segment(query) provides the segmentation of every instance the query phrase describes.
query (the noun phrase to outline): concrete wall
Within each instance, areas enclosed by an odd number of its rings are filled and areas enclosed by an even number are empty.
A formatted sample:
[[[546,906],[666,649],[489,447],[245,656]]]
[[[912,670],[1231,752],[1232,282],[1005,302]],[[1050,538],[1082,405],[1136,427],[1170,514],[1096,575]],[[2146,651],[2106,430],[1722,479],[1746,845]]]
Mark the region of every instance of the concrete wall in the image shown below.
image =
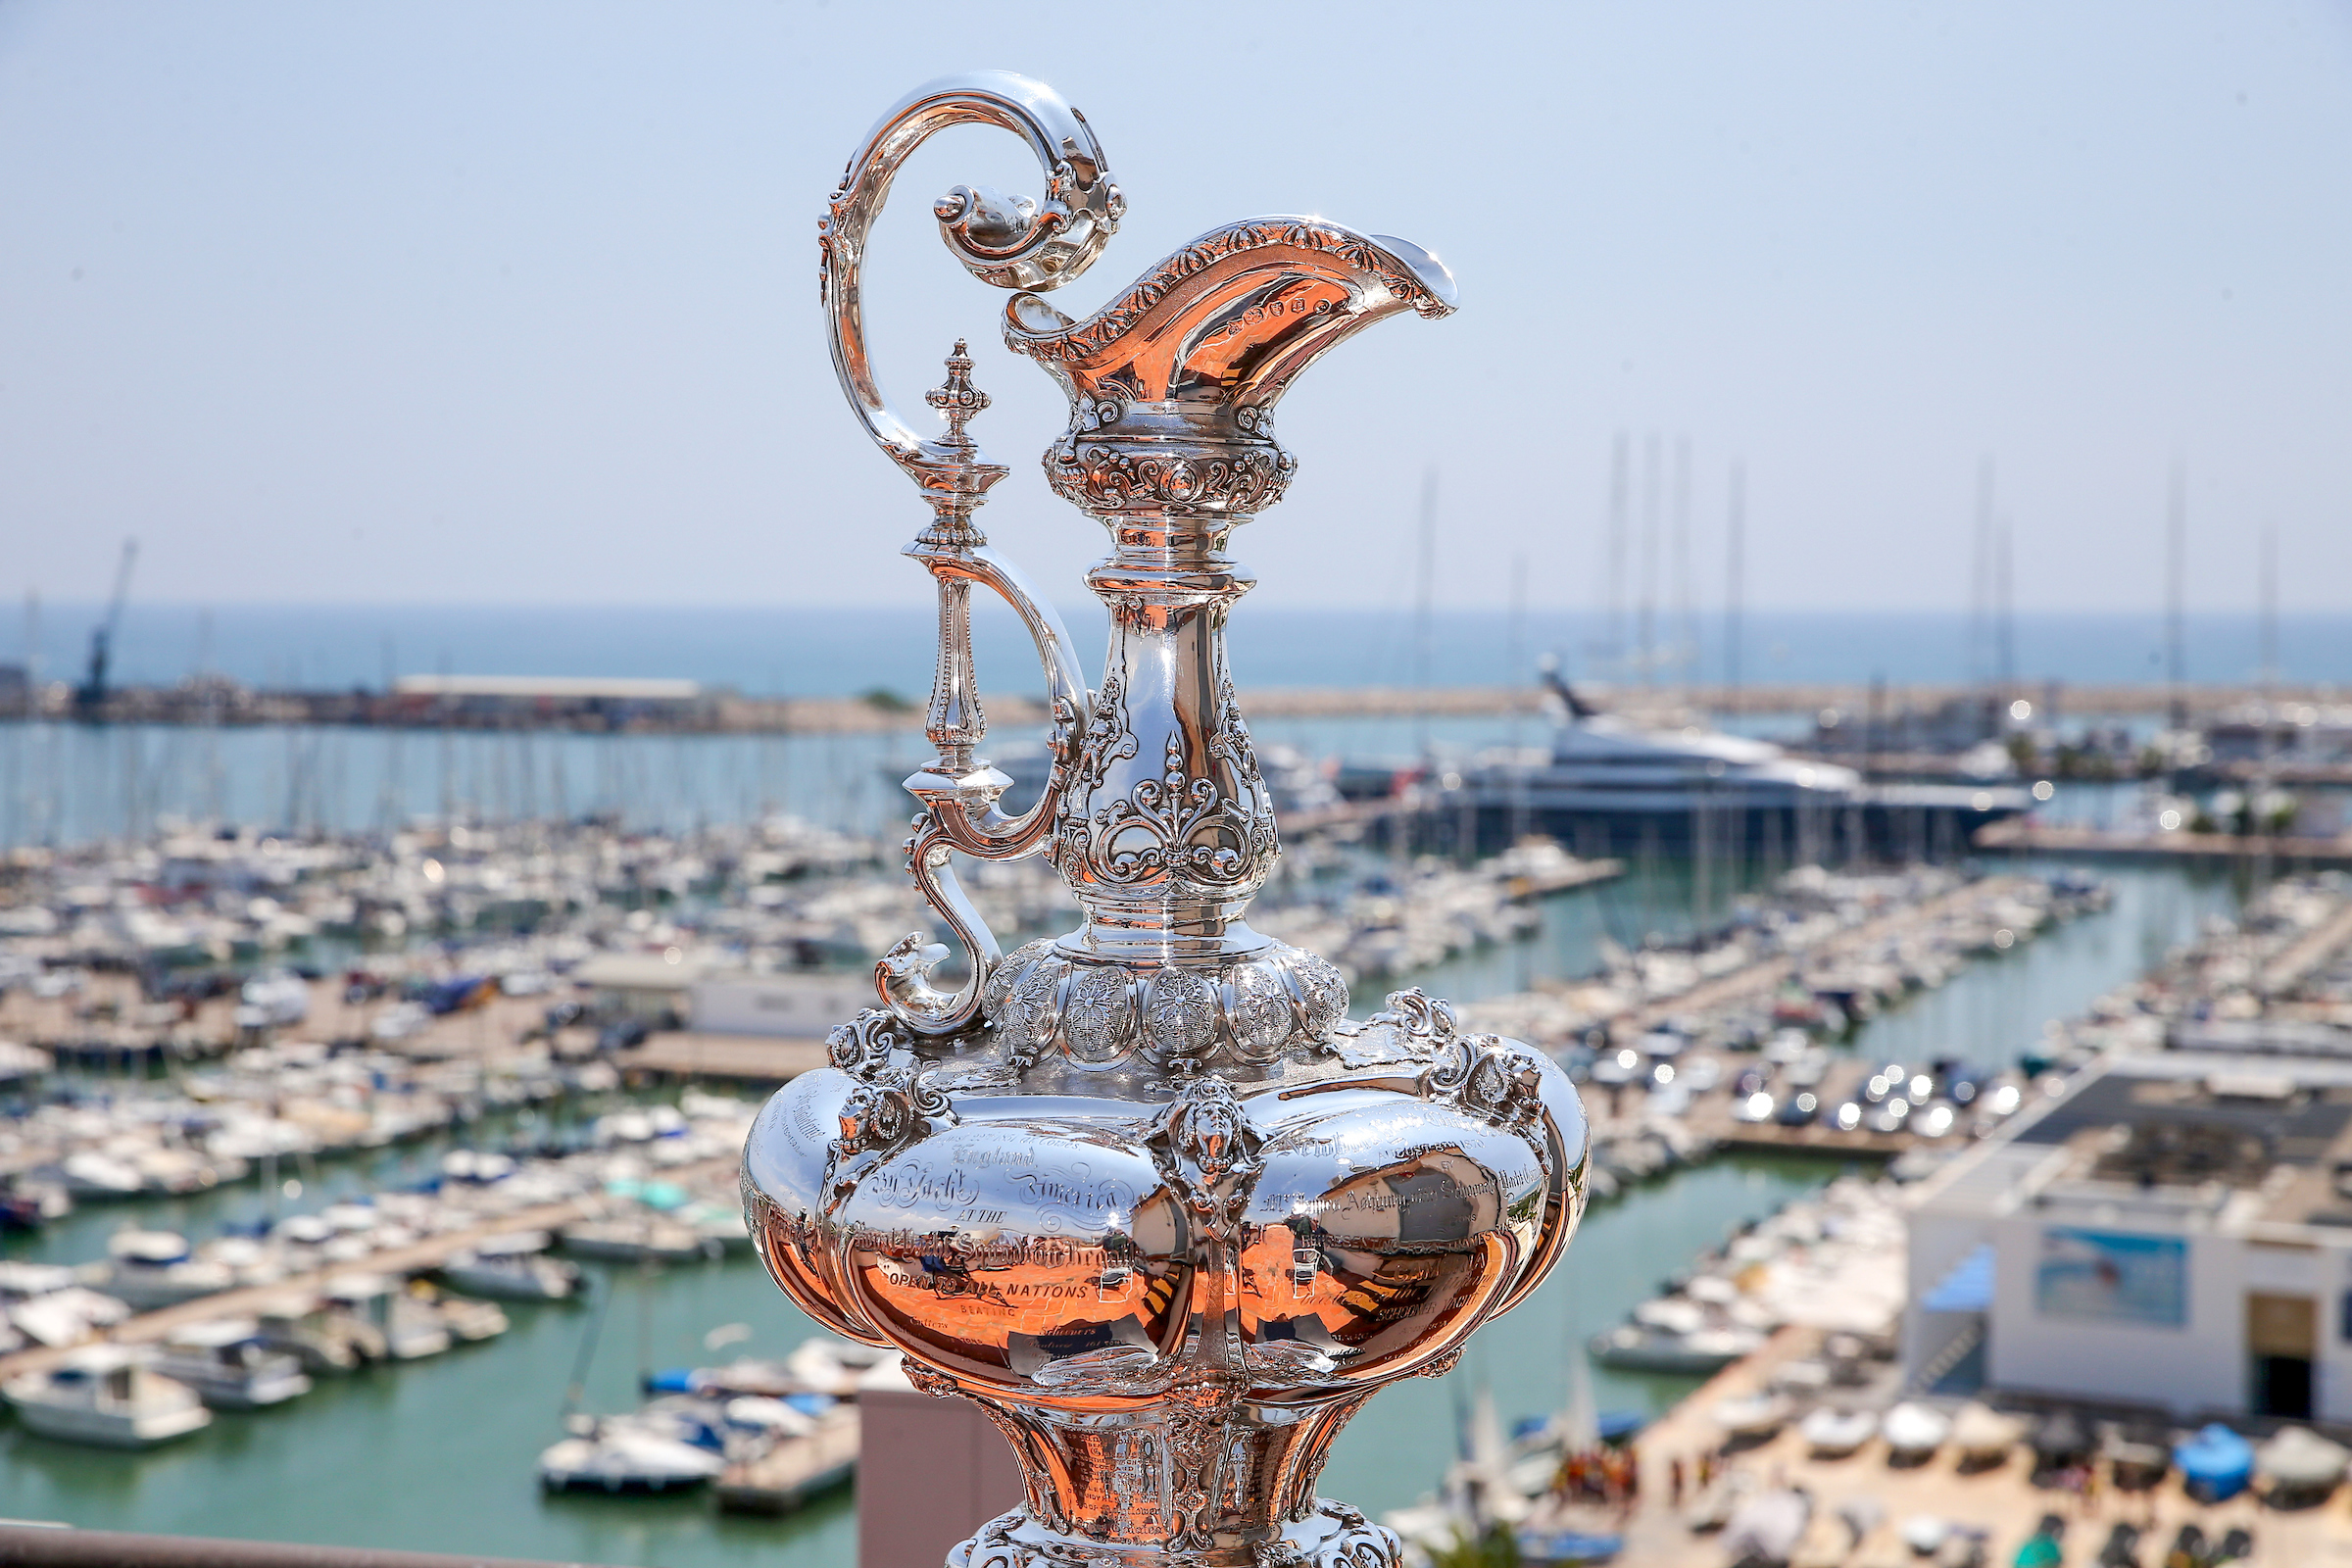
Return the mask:
[[[1012,1508],[1024,1495],[1018,1468],[1003,1434],[967,1399],[926,1396],[910,1390],[865,1388],[859,1395],[861,1446],[857,1482],[858,1520],[858,1568],[932,1568],[943,1561],[949,1549],[988,1520]]]
[[[1925,1312],[1919,1303],[1987,1236],[1988,1222],[1979,1214],[1952,1215],[1922,1207],[1909,1217],[1906,1260],[1907,1294],[1902,1329],[1901,1356],[1907,1382],[1970,1321],[1956,1314]]]

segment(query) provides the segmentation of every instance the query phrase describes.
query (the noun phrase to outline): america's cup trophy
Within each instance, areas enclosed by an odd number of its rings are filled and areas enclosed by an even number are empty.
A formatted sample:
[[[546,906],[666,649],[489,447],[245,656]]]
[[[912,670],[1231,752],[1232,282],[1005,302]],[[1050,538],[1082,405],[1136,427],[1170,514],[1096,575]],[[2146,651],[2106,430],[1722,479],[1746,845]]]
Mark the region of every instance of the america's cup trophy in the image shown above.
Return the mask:
[[[985,72],[921,87],[883,117],[851,161],[820,223],[820,292],[841,385],[872,437],[919,485],[933,515],[905,552],[937,578],[940,645],[927,727],[938,757],[905,783],[921,806],[906,850],[909,875],[968,955],[968,978],[953,992],[932,982],[947,949],[910,935],[876,965],[880,1003],[830,1035],[830,1067],[800,1076],[765,1104],[746,1149],[743,1191],[760,1256],[796,1303],[842,1335],[901,1349],[917,1388],[972,1399],[1005,1434],[1025,1478],[1025,1498],[950,1553],[950,1568],[1387,1566],[1399,1555],[1395,1536],[1314,1487],[1341,1427],[1387,1381],[1448,1370],[1472,1331],[1528,1297],[1566,1245],[1583,1209],[1588,1128],[1570,1080],[1539,1051],[1461,1028],[1448,1004],[1406,990],[1360,1023],[1331,963],[1252,931],[1244,914],[1279,856],[1276,819],[1226,663],[1225,618],[1254,580],[1225,551],[1232,529],[1281,499],[1296,461],[1275,439],[1274,408],[1296,375],[1357,329],[1396,314],[1442,318],[1455,308],[1452,276],[1421,247],[1306,217],[1254,218],[1200,234],[1086,320],[1071,320],[1040,297],[1085,270],[1115,230],[1125,206],[1089,122],[1045,84]],[[976,278],[1009,290],[1004,340],[1061,383],[1071,421],[1043,457],[1051,488],[1107,528],[1111,550],[1086,579],[1110,612],[1107,659],[1094,687],[1053,607],[987,544],[974,511],[1007,469],[983,460],[966,424],[988,406],[960,342],[928,399],[945,427],[926,439],[883,398],[866,352],[859,277],[869,231],[906,156],[937,129],[977,122],[1023,136],[1047,172],[1043,200],[958,186],[934,204],[943,240]],[[1051,773],[1035,806],[1015,816],[999,808],[1010,779],[985,760],[967,616],[975,583],[1008,602],[1035,638],[1054,714]],[[954,854],[1000,860],[1043,853],[1081,906],[1076,930],[1004,954],[956,882]]]

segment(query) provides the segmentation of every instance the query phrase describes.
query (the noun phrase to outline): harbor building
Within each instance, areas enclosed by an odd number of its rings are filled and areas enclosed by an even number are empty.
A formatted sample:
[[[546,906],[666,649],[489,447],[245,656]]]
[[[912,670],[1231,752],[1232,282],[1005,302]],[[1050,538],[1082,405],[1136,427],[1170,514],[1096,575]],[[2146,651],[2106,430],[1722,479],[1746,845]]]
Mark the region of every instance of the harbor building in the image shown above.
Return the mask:
[[[2352,1424],[2352,1034],[2305,1029],[2278,1042],[2187,1026],[2165,1049],[2106,1054],[1923,1184],[1911,1214],[1904,1355],[1911,1385],[2163,1408],[2178,1416],[2272,1416]]]

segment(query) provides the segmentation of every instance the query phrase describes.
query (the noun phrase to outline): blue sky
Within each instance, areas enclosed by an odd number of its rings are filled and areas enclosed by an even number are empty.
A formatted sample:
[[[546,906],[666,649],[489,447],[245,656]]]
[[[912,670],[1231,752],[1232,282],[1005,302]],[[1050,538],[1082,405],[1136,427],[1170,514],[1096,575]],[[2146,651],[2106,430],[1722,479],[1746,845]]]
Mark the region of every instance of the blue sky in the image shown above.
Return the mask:
[[[834,390],[813,295],[813,217],[859,134],[906,87],[959,68],[1014,68],[1054,82],[1090,116],[1131,205],[1121,235],[1056,305],[1088,311],[1193,233],[1250,213],[1308,211],[1437,250],[1461,280],[1458,317],[1385,323],[1308,373],[1284,407],[1283,435],[1302,465],[1289,500],[1236,537],[1267,603],[1381,605],[1407,600],[1422,473],[1440,471],[1443,604],[1502,604],[1520,559],[1537,605],[1596,604],[1612,437],[1688,437],[1693,456],[1692,574],[1702,606],[1718,597],[1727,464],[1747,464],[1750,598],[1771,607],[1965,609],[1976,465],[1994,454],[2024,609],[2138,610],[2161,598],[2165,471],[2177,455],[2189,477],[2191,604],[2221,611],[2254,603],[2256,532],[2276,526],[2289,609],[2352,610],[2352,12],[2341,5],[1638,5],[1063,8],[962,6],[11,3],[0,28],[0,595],[99,598],[124,533],[141,538],[140,594],[190,603],[874,604],[916,601],[927,580],[895,553],[924,518],[907,482],[864,441]],[[1034,460],[1064,418],[1048,381],[994,341],[1000,299],[941,254],[924,209],[950,183],[1037,184],[1011,138],[965,129],[919,154],[877,241],[872,310],[886,381],[910,403],[955,336],[970,335],[995,405],[975,432],[1013,472],[983,520],[1058,597],[1100,550],[1100,533],[1046,491]]]

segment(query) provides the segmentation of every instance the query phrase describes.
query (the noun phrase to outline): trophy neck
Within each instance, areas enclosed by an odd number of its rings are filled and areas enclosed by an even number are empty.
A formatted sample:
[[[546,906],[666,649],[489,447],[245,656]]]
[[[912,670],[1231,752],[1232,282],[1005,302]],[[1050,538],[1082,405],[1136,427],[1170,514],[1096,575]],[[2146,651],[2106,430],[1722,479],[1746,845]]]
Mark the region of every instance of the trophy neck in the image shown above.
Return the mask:
[[[1231,606],[1253,584],[1221,551],[1232,520],[1154,509],[1100,516],[1112,530],[1115,553],[1090,572],[1089,584],[1108,609],[1110,631],[1102,677],[1087,714],[1049,853],[1089,918],[1072,945],[1104,959],[1144,967],[1169,962],[1209,963],[1265,946],[1241,920],[1280,854],[1272,794],[1260,772],[1228,665],[1225,622]]]

